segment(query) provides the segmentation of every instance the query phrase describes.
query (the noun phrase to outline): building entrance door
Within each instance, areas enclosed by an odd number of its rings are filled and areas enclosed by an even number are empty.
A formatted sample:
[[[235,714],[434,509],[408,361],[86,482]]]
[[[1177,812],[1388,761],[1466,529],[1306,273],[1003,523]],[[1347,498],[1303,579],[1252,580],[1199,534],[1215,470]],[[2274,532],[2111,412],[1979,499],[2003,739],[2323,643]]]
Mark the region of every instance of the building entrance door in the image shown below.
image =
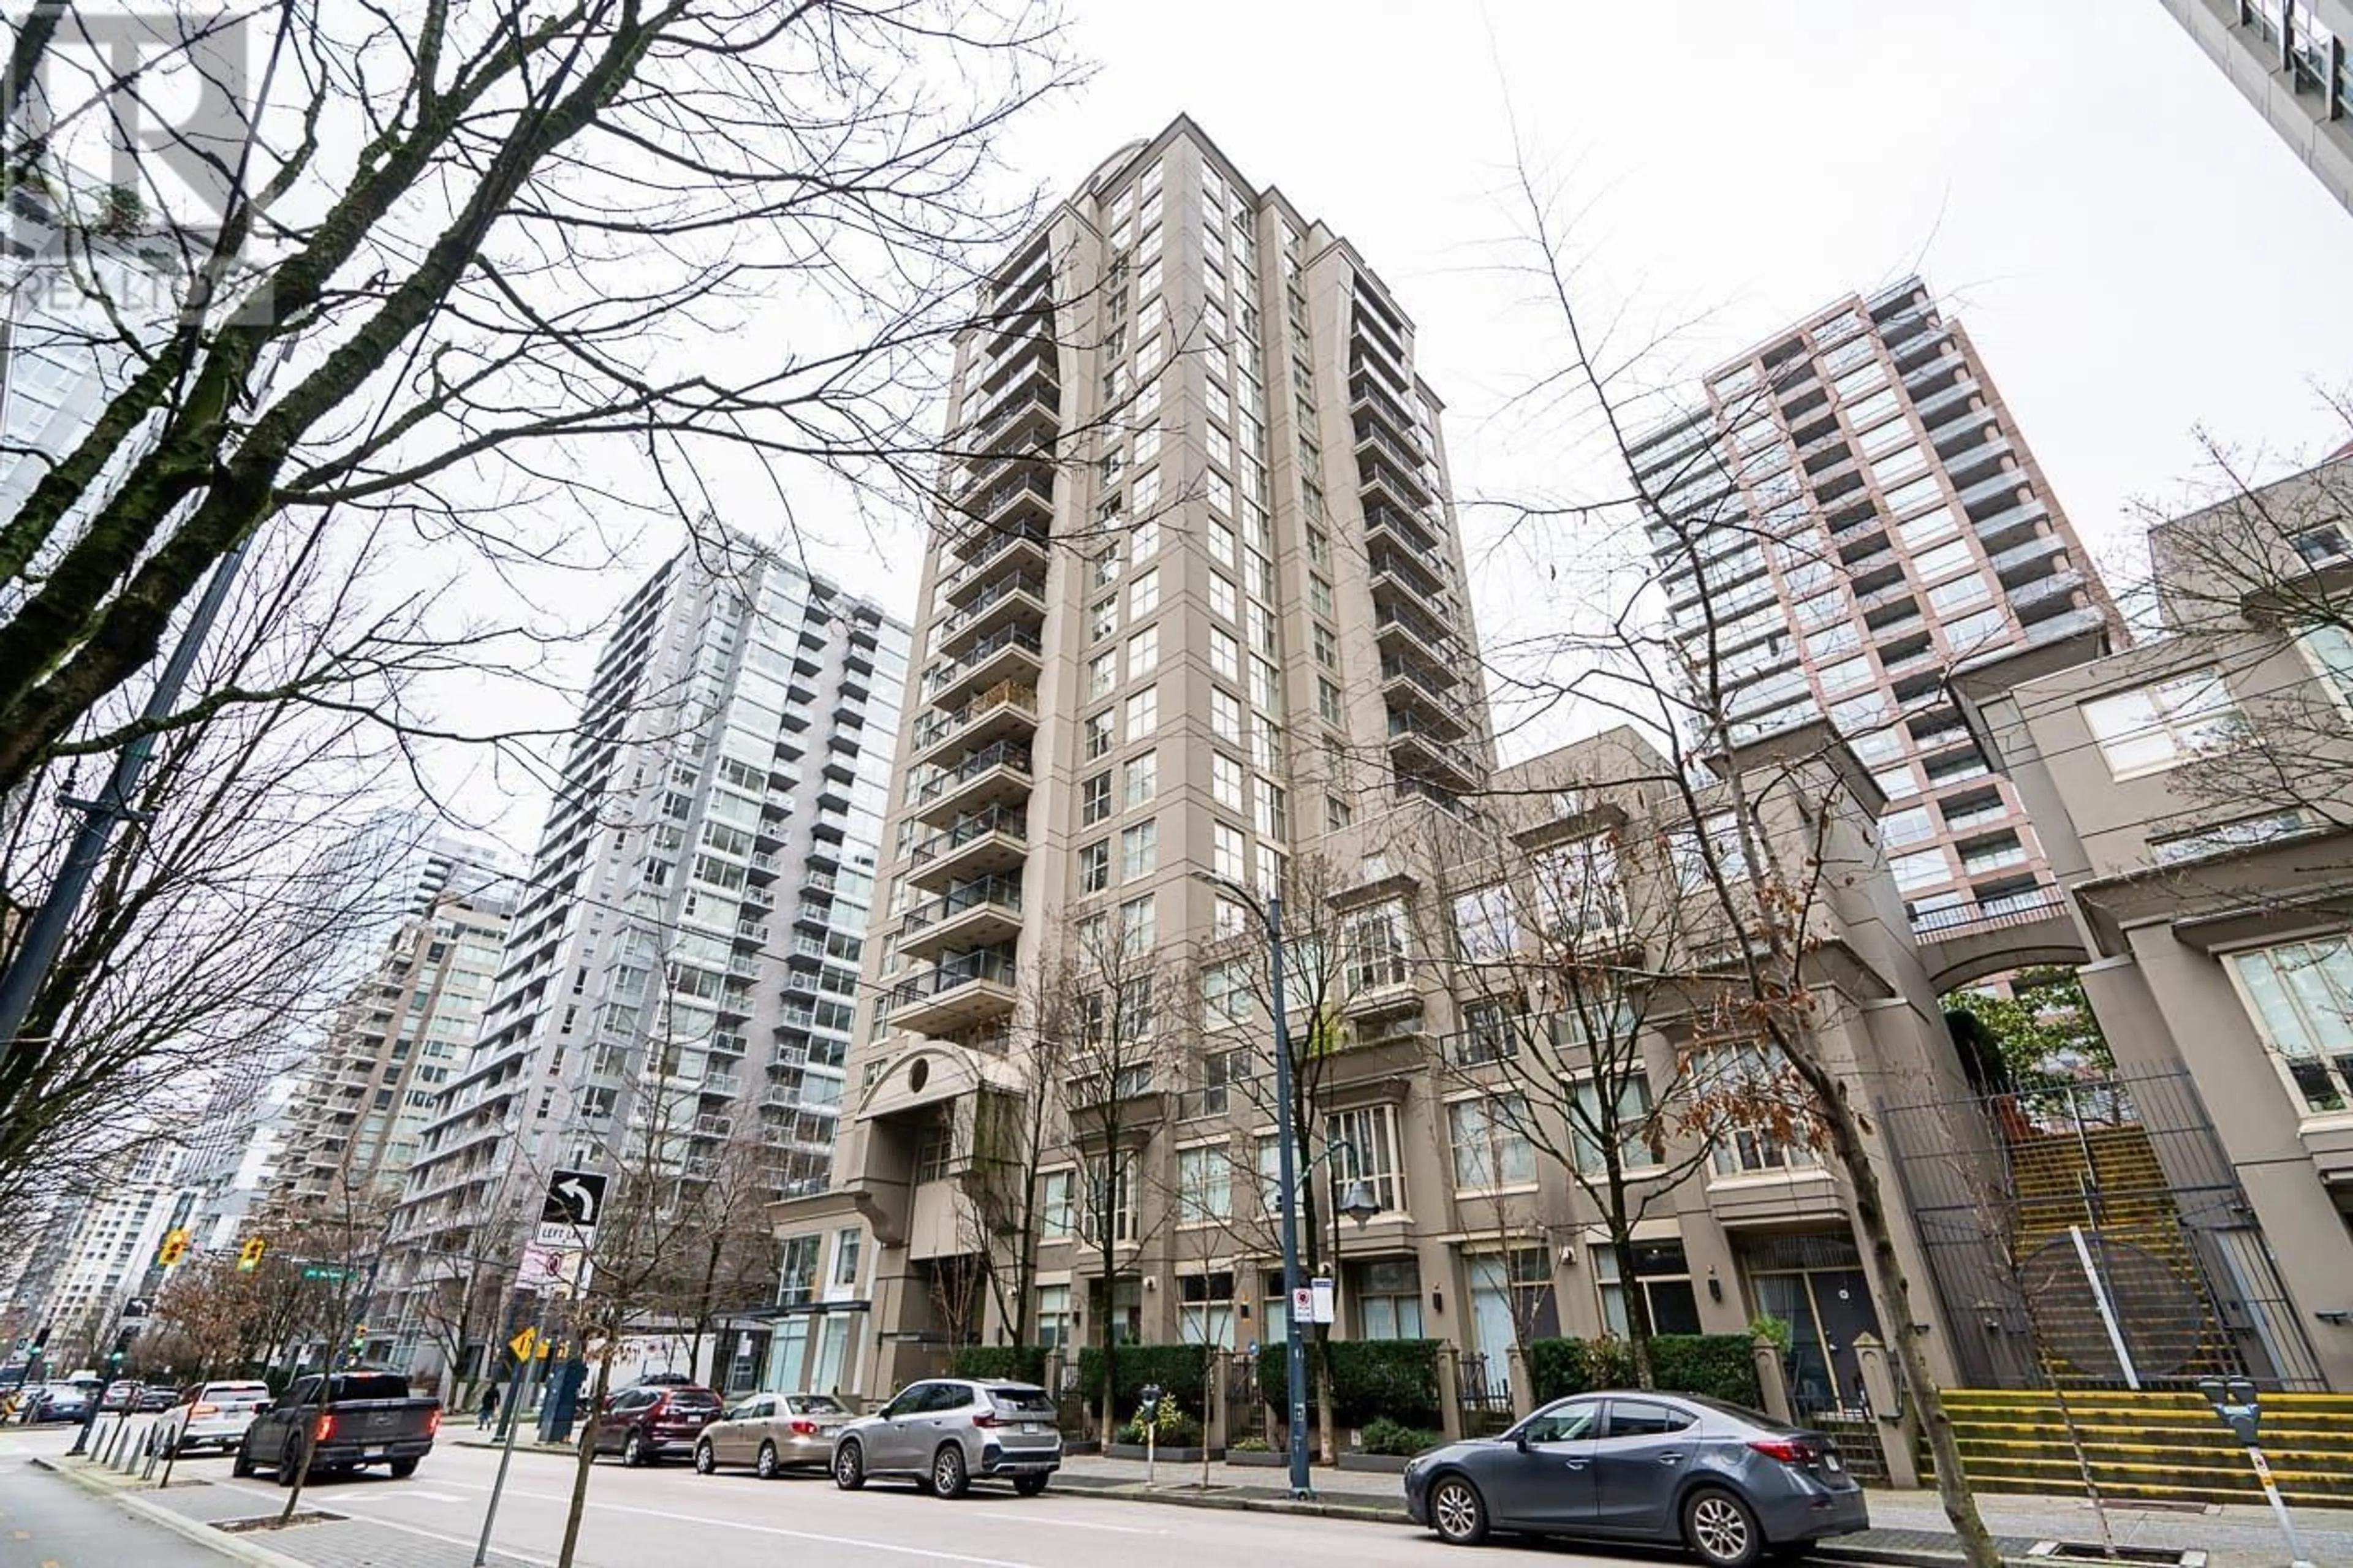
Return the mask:
[[[1862,1333],[1880,1334],[1878,1321],[1861,1269],[1831,1268],[1756,1274],[1752,1277],[1761,1310],[1789,1324],[1792,1332],[1788,1373],[1792,1402],[1803,1415],[1862,1416],[1865,1403],[1854,1342]]]

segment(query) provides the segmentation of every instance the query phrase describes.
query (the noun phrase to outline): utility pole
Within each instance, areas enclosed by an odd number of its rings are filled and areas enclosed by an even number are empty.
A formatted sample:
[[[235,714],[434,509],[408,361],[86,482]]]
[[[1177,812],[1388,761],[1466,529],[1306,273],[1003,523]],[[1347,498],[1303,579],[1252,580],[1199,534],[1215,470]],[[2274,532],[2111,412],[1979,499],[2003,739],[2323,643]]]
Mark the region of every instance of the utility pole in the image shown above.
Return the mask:
[[[1297,1226],[1297,1167],[1292,1100],[1293,1068],[1284,990],[1284,962],[1280,891],[1270,890],[1263,913],[1270,944],[1270,973],[1275,1063],[1275,1096],[1278,1105],[1278,1196],[1281,1208],[1281,1236],[1286,1311],[1285,1360],[1289,1402],[1288,1449],[1290,1490],[1294,1500],[1313,1497],[1306,1442],[1307,1408],[1306,1363],[1298,1307],[1301,1276]]]

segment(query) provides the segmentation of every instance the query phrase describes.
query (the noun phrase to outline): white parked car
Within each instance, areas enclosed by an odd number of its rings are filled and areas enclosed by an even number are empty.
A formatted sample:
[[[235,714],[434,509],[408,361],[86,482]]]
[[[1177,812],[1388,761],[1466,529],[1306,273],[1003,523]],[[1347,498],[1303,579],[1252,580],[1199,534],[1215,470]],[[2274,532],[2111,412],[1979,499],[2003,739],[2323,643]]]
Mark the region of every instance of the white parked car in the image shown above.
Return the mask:
[[[174,1445],[183,1454],[200,1448],[216,1447],[225,1452],[235,1450],[256,1415],[272,1402],[269,1386],[261,1381],[227,1381],[195,1384],[183,1390],[177,1403],[161,1415],[149,1430],[148,1451],[159,1455]]]

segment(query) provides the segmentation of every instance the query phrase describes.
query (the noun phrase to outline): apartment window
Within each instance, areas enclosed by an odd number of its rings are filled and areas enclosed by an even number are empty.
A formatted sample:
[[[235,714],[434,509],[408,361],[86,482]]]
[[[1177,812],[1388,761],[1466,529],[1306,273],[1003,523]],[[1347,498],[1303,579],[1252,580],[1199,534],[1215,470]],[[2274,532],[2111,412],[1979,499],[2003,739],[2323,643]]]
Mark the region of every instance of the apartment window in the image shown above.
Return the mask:
[[[1423,1336],[1422,1297],[1417,1259],[1410,1258],[1370,1260],[1352,1267],[1355,1299],[1361,1337],[1366,1340],[1418,1339]]]
[[[2115,778],[2120,780],[2168,770],[2192,757],[2227,746],[2244,734],[2244,721],[2217,670],[2208,668],[2084,702],[2080,710]]]
[[[1155,684],[1128,696],[1125,708],[1127,739],[1132,742],[1150,735],[1156,729],[1157,692]]]
[[[1951,538],[1958,529],[1954,511],[1948,507],[1941,507],[1936,510],[1910,520],[1898,526],[1897,534],[1905,545],[1915,551],[1924,550]]]
[[[1099,641],[1114,634],[1118,626],[1118,600],[1116,593],[1103,596],[1093,603],[1090,608],[1088,621],[1088,636],[1090,641]]]
[[[1223,823],[1212,823],[1212,870],[1215,875],[1237,882],[1247,881],[1246,837],[1240,829]]]
[[[933,1118],[922,1129],[917,1145],[914,1165],[914,1179],[918,1184],[945,1180],[953,1168],[955,1152],[955,1126],[952,1116],[943,1114]]]
[[[1630,1248],[1633,1255],[1634,1285],[1643,1292],[1652,1330],[1657,1333],[1696,1334],[1703,1330],[1683,1243],[1679,1240],[1635,1241]],[[1627,1289],[1616,1247],[1599,1244],[1590,1249],[1593,1279],[1599,1291],[1604,1320],[1611,1331],[1622,1337],[1630,1332]]]
[[[1240,960],[1208,966],[1202,972],[1203,1026],[1209,1029],[1248,1023],[1254,1013],[1250,990],[1250,967]]]
[[[1134,1160],[1132,1154],[1122,1154],[1115,1164],[1102,1155],[1088,1160],[1085,1176],[1085,1208],[1081,1217],[1080,1233],[1090,1241],[1098,1241],[1106,1234],[1113,1243],[1135,1241],[1137,1226]]]
[[[1124,829],[1121,837],[1122,881],[1133,880],[1150,874],[1156,868],[1156,819],[1144,822]]]
[[[1139,573],[1132,581],[1129,587],[1129,614],[1131,620],[1138,620],[1157,609],[1159,590],[1158,574],[1155,568]]]
[[[777,1302],[779,1306],[804,1305],[815,1300],[815,1285],[822,1238],[817,1235],[794,1237],[785,1242]]]
[[[1221,1142],[1179,1149],[1177,1159],[1179,1223],[1199,1224],[1226,1219],[1231,1216],[1231,1162],[1227,1149]]]
[[[1156,895],[1148,895],[1122,903],[1119,910],[1123,951],[1131,957],[1149,954],[1156,945]]]
[[[1639,1073],[1618,1075],[1614,1110],[1609,1106],[1600,1085],[1590,1079],[1577,1083],[1574,1091],[1576,1112],[1571,1126],[1574,1157],[1579,1171],[1591,1174],[1605,1172],[1604,1137],[1613,1137],[1618,1144],[1620,1169],[1631,1172],[1653,1167],[1660,1163],[1661,1152],[1651,1141],[1650,1117],[1652,1104],[1649,1081]]]
[[[1199,1109],[1202,1115],[1224,1114],[1230,1109],[1232,1087],[1248,1082],[1250,1068],[1250,1052],[1245,1048],[1207,1052],[1202,1058],[1202,1086]]]
[[[1075,1172],[1069,1169],[1044,1172],[1040,1177],[1040,1235],[1045,1241],[1066,1239],[1075,1234]]]
[[[2158,866],[2175,865],[2231,852],[2249,850],[2305,833],[2315,826],[2300,809],[2289,809],[2222,824],[2187,834],[2151,842],[2152,860]]]
[[[1312,563],[1320,567],[1328,565],[1330,551],[1329,536],[1325,531],[1311,525],[1306,531],[1308,554]]]
[[[1938,499],[1941,494],[1935,476],[1930,475],[1887,492],[1885,496],[1886,504],[1890,511],[1898,515]]]
[[[1116,650],[1107,650],[1088,659],[1086,663],[1086,697],[1091,700],[1109,695],[1118,683]]]
[[[1847,601],[1842,592],[1834,589],[1800,601],[1795,607],[1797,623],[1801,626],[1813,627],[1826,626],[1841,620],[1848,615]]]
[[[1997,606],[1949,620],[1942,628],[1947,647],[1955,657],[1966,657],[2000,645],[2006,640],[2010,624],[2006,610]]]
[[[1219,804],[1239,812],[1244,808],[1244,769],[1239,761],[1213,752],[1210,759],[1212,796]]]
[[[1992,596],[1990,588],[1981,574],[1974,573],[1941,584],[1929,590],[1927,597],[1932,609],[1939,616],[1950,616],[1989,603]]]
[[[854,1288],[858,1278],[861,1247],[861,1233],[857,1227],[846,1227],[837,1232],[834,1252],[834,1263],[831,1282],[835,1287]]]
[[[1227,523],[1212,519],[1208,522],[1207,532],[1209,554],[1212,560],[1229,568],[1235,565],[1237,542],[1233,529]]]
[[[1868,684],[1874,679],[1874,668],[1867,658],[1855,658],[1843,660],[1820,668],[1817,676],[1825,693],[1838,692]]]
[[[1220,895],[1215,901],[1212,928],[1214,934],[1220,939],[1229,939],[1245,933],[1252,924],[1251,911],[1248,906]]]
[[[1708,868],[1711,858],[1726,884],[1736,888],[1747,875],[1744,848],[1736,816],[1728,811],[1711,815],[1697,830],[1688,825],[1671,830],[1669,847],[1682,890],[1687,893],[1713,885]]]
[[[1343,922],[1346,977],[1351,992],[1357,992],[1404,984],[1407,980],[1406,912],[1402,900],[1390,900],[1346,914]]]
[[[1333,587],[1330,583],[1319,575],[1311,574],[1309,584],[1310,606],[1315,615],[1328,618],[1335,617]]]
[[[1223,577],[1213,574],[1209,578],[1208,601],[1212,612],[1229,622],[1237,621],[1239,617],[1239,594],[1233,583]]]
[[[1081,894],[1100,893],[1109,886],[1110,846],[1107,838],[1081,847],[1079,854],[1079,882]]]
[[[1211,731],[1220,739],[1238,743],[1243,739],[1240,704],[1239,699],[1228,692],[1212,688],[1210,694]]]
[[[1113,746],[1114,730],[1113,710],[1107,708],[1084,718],[1082,724],[1082,752],[1084,760],[1092,761],[1108,755]]]
[[[1915,560],[1915,570],[1922,581],[1930,582],[1970,565],[1974,559],[1969,545],[1966,541],[1956,540],[1921,552]]]
[[[1122,563],[1115,544],[1102,551],[1092,558],[1089,586],[1097,590],[1115,582],[1121,574]],[[1121,498],[1114,496],[1098,507],[1099,521],[1106,528],[1115,526],[1121,510]]]
[[[1476,962],[1502,957],[1516,951],[1522,939],[1514,898],[1509,885],[1499,883],[1460,895],[1453,900],[1452,918],[1458,951],[1464,959]]]
[[[1933,836],[1936,826],[1928,808],[1922,806],[1893,812],[1880,819],[1880,833],[1883,843],[1891,847],[1919,842]]]
[[[1894,858],[1888,864],[1898,889],[1907,891],[1950,879],[1950,866],[1942,849],[1934,849]]]
[[[1717,1134],[1711,1152],[1715,1173],[1726,1176],[1809,1168],[1820,1162],[1800,1133],[1807,1113],[1793,1103],[1794,1090],[1787,1084],[1788,1073],[1768,1061],[1766,1049],[1751,1043],[1715,1047],[1696,1054],[1691,1070],[1707,1078],[1710,1093],[1723,1103],[1764,1108]]]
[[[1353,824],[1353,808],[1347,800],[1334,793],[1325,796],[1325,816],[1327,827],[1333,830],[1345,829]]]
[[[1158,627],[1155,626],[1136,633],[1127,640],[1128,678],[1134,679],[1155,670],[1158,660]]]
[[[1260,837],[1279,841],[1288,838],[1286,794],[1281,787],[1265,779],[1259,779],[1255,786],[1255,826]]]
[[[2343,1111],[2353,1106],[2353,940],[2337,935],[2232,955],[2229,961],[2246,1005],[2264,1044],[2308,1112]]]
[[[1037,1290],[1036,1343],[1048,1349],[1066,1346],[1073,1342],[1072,1321],[1071,1315],[1071,1289],[1068,1285],[1041,1286]]]
[[[1124,808],[1133,808],[1149,802],[1156,795],[1157,753],[1155,750],[1130,759],[1124,765]]]
[[[1448,1108],[1456,1188],[1484,1190],[1532,1183],[1535,1179],[1534,1151],[1525,1132],[1526,1109],[1524,1098],[1516,1094],[1458,1100]]]
[[[1353,1148],[1356,1163],[1350,1165],[1348,1151],[1339,1151],[1332,1163],[1330,1180],[1335,1191],[1358,1174],[1369,1185],[1380,1213],[1402,1212],[1406,1200],[1402,1165],[1398,1151],[1395,1106],[1380,1105],[1335,1112],[1326,1118],[1326,1143],[1343,1142]],[[1269,1204],[1271,1211],[1280,1213],[1278,1205]]]
[[[1251,688],[1253,702],[1262,712],[1280,716],[1282,709],[1280,672],[1275,665],[1265,659],[1253,658],[1251,661]]]
[[[1081,785],[1081,826],[1090,826],[1106,820],[1113,814],[1112,796],[1112,775],[1108,771],[1082,780]]]
[[[2311,626],[2298,637],[2298,647],[2327,689],[2339,705],[2353,710],[2353,632],[2343,626],[2331,624]]]
[[[1341,689],[1331,679],[1319,677],[1317,683],[1318,714],[1325,722],[1337,726],[1345,726],[1345,710]]]
[[[1239,640],[1230,635],[1212,627],[1208,633],[1210,663],[1214,673],[1226,679],[1238,682],[1240,677]]]
[[[1338,647],[1336,636],[1330,628],[1316,623],[1312,631],[1314,656],[1317,663],[1328,668],[1336,668],[1338,661]]]

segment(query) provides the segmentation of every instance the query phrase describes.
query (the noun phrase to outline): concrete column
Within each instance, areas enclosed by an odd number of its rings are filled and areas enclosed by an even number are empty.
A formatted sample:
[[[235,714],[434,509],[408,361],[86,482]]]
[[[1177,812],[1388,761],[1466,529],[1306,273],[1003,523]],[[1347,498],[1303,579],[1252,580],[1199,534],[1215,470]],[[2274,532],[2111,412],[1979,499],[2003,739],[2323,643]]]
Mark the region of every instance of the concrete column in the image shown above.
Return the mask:
[[[1229,1373],[1232,1360],[1230,1352],[1220,1348],[1212,1352],[1207,1362],[1203,1404],[1204,1446],[1212,1450],[1222,1450],[1227,1447],[1229,1429]]]
[[[1441,1342],[1437,1359],[1437,1382],[1442,1434],[1449,1442],[1459,1441],[1463,1436],[1461,1397],[1460,1352],[1451,1342]]]
[[[1764,1411],[1783,1422],[1793,1422],[1794,1418],[1781,1348],[1774,1341],[1759,1338],[1753,1341],[1752,1351]]]
[[[1907,1423],[1883,1343],[1875,1336],[1865,1332],[1855,1339],[1853,1347],[1892,1487],[1915,1489],[1921,1483]]]
[[[1535,1400],[1524,1353],[1520,1346],[1514,1343],[1506,1352],[1510,1394],[1515,1416],[1524,1416],[1533,1413],[1535,1407]]]

